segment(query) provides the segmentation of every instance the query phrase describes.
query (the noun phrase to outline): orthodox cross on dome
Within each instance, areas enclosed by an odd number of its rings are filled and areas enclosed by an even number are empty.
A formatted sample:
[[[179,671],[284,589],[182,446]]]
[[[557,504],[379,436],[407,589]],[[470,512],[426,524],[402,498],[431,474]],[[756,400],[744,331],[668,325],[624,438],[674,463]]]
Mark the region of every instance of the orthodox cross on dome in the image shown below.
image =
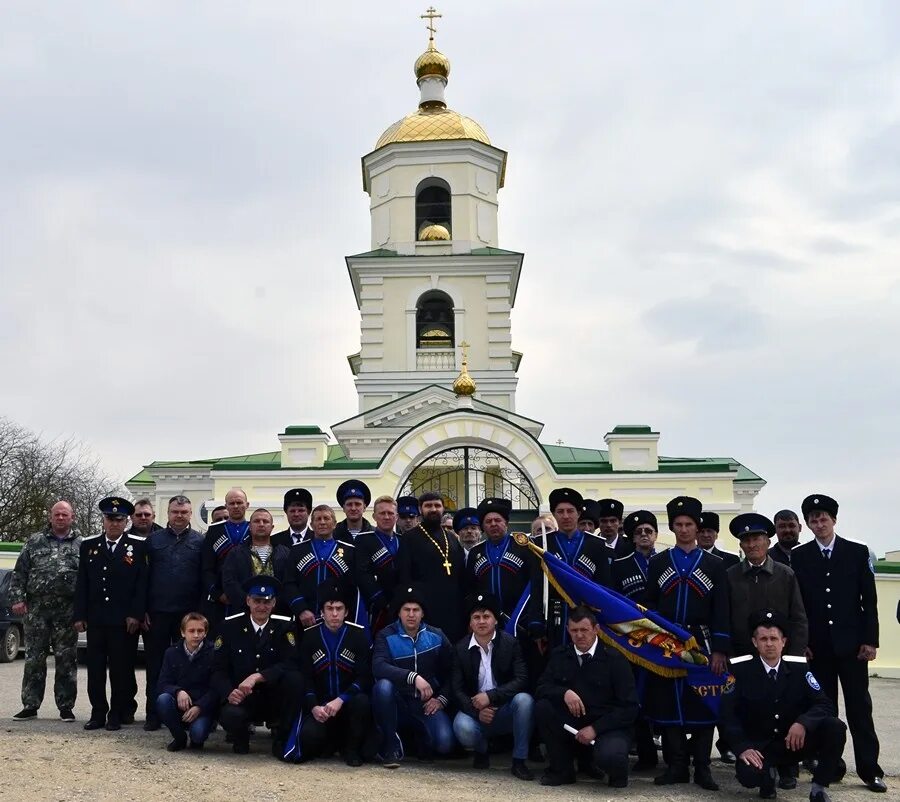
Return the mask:
[[[437,30],[434,26],[434,19],[442,18],[442,14],[436,12],[435,7],[430,7],[426,10],[426,14],[420,15],[420,19],[428,19],[429,21],[426,28],[429,32],[429,47],[433,49],[434,47],[434,34]]]

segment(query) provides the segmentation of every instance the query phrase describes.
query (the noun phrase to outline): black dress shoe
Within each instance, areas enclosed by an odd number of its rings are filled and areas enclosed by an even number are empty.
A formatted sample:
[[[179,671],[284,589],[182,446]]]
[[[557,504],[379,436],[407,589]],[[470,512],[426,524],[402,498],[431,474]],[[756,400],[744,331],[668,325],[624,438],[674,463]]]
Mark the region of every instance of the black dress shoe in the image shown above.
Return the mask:
[[[866,783],[868,790],[878,793],[883,793],[887,791],[887,787],[882,777],[877,777],[870,781],[871,782]]]
[[[345,757],[345,764],[349,767],[359,767],[363,765],[363,760],[361,755],[356,751],[348,751]]]
[[[688,783],[690,779],[689,773],[687,769],[678,769],[668,768],[661,774],[654,778],[654,785],[666,785]]]
[[[14,715],[13,719],[17,721],[22,721],[37,717],[38,712],[37,708],[24,708]]]
[[[121,723],[120,719],[118,715],[109,715],[106,722],[105,729],[108,731],[117,731],[121,729]]]
[[[490,768],[490,756],[486,753],[479,753],[477,752],[474,754],[472,768],[479,770],[485,770]]]
[[[510,771],[513,776],[521,780],[527,781],[531,781],[534,779],[534,775],[523,760],[519,759],[513,759],[512,765]]]
[[[583,760],[585,761],[579,761],[577,772],[593,779],[599,780],[603,780],[606,776],[605,772],[594,765],[592,761]]]
[[[809,795],[810,802],[832,802],[831,798],[827,792],[823,790],[815,793],[811,792]]]
[[[73,712],[71,708],[64,708],[60,710],[60,719],[63,721],[68,723],[73,722],[76,720]]]
[[[794,790],[797,786],[797,777],[781,775],[777,784],[777,788],[784,790]]]
[[[759,792],[759,798],[764,799],[775,799],[777,796],[777,792],[774,786],[761,786]]]
[[[158,731],[161,727],[161,723],[159,719],[155,716],[148,716],[145,721],[143,727],[143,731]]]
[[[188,738],[184,737],[180,739],[174,739],[168,743],[166,747],[167,751],[172,752],[177,752],[182,750],[186,748]]]
[[[105,721],[101,721],[92,719],[86,722],[83,726],[83,729],[89,731],[103,728],[105,725]]]
[[[734,753],[729,750],[721,751],[720,758],[723,763],[731,765],[735,764],[736,760]]]
[[[562,774],[547,770],[540,778],[540,784],[543,786],[558,786],[572,784],[576,783],[576,778],[574,772],[570,773]]]
[[[714,780],[710,770],[708,767],[700,767],[694,769],[694,783],[706,790],[715,791],[721,790],[719,786]]]

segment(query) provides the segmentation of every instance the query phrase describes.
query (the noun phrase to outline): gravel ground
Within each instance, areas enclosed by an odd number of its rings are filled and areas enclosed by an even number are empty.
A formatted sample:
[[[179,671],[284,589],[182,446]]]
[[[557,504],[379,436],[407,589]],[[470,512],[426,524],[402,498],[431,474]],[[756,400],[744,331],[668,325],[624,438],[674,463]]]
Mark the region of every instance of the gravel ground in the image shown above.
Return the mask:
[[[336,760],[291,767],[271,759],[267,734],[254,738],[249,756],[234,756],[218,730],[203,752],[166,753],[168,732],[144,733],[139,724],[115,733],[82,731],[87,715],[86,672],[80,667],[76,724],[62,724],[52,701],[53,659],[48,670],[48,694],[37,720],[19,723],[10,718],[20,707],[20,687],[24,661],[0,665],[0,751],[4,757],[5,780],[0,785],[0,799],[117,802],[136,800],[193,801],[250,799],[254,802],[283,802],[300,799],[382,800],[422,800],[449,793],[455,802],[492,798],[577,799],[694,800],[715,796],[692,785],[678,786],[676,791],[656,789],[650,776],[634,776],[628,789],[612,792],[604,784],[588,781],[556,789],[519,781],[507,776],[508,758],[496,758],[490,772],[473,772],[467,760],[442,761],[428,766],[412,761],[394,772],[373,765],[351,770]],[[900,680],[873,679],[871,685],[877,726],[882,745],[881,763],[890,778],[900,774]],[[850,773],[844,782],[831,788],[834,800],[900,799],[900,781],[887,779],[891,788],[886,796],[874,797]],[[713,771],[723,790],[719,798],[757,800],[756,793],[738,787],[730,768],[714,760]],[[781,799],[802,802],[808,795],[808,775],[802,773],[798,790],[778,793]],[[852,750],[848,747],[845,757],[852,768]],[[143,672],[137,676],[142,687]]]

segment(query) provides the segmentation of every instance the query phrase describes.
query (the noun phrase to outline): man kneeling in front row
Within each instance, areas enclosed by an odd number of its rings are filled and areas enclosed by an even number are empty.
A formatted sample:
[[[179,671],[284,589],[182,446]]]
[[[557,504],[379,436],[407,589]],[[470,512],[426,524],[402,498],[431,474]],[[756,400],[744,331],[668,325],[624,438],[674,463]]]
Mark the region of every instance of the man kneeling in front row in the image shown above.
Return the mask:
[[[835,777],[846,740],[846,725],[836,717],[834,706],[822,690],[803,657],[782,655],[787,642],[784,634],[786,625],[780,613],[768,609],[751,615],[749,626],[757,655],[747,655],[731,660],[731,670],[736,682],[732,691],[723,693],[720,714],[720,730],[736,754],[736,777],[745,788],[759,787],[759,797],[766,799],[776,798],[776,770],[806,758],[818,758],[809,797],[812,802],[831,802],[825,789]]]
[[[452,680],[453,693],[459,709],[453,721],[453,730],[460,744],[475,751],[473,766],[478,769],[489,769],[488,737],[512,733],[514,742],[511,774],[517,778],[529,781],[535,779],[525,762],[533,729],[533,698],[525,692],[528,676],[527,668],[518,639],[497,627],[500,614],[500,599],[488,594],[476,594],[466,599],[471,633],[456,644]]]
[[[575,783],[574,758],[579,751],[579,764],[591,775],[598,769],[609,774],[609,787],[626,787],[628,780],[628,753],[639,708],[633,673],[623,655],[599,642],[597,619],[589,608],[579,605],[570,612],[567,625],[570,644],[555,648],[537,686],[536,718],[540,734],[548,752],[549,767],[541,779],[541,785],[561,785]]]
[[[299,710],[303,683],[298,665],[294,627],[291,618],[272,614],[280,584],[273,576],[259,575],[247,579],[243,584],[249,612],[228,616],[223,622],[214,643],[212,684],[223,703],[219,715],[221,725],[231,738],[234,753],[241,754],[249,753],[249,726],[255,723],[276,722],[272,748],[273,755],[283,760],[284,748],[294,718]]]

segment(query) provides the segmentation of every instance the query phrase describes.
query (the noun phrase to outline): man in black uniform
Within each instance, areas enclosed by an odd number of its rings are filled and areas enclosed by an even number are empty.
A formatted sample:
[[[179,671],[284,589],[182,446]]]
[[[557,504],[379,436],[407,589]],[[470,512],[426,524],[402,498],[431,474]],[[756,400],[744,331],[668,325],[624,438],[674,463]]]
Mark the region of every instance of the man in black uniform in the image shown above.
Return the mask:
[[[857,773],[870,790],[877,792],[887,791],[879,761],[879,743],[872,717],[872,704],[868,688],[868,662],[875,659],[879,637],[876,585],[868,549],[864,544],[842,538],[834,534],[839,503],[824,494],[814,494],[803,500],[802,514],[815,539],[792,549],[792,567],[799,583],[809,624],[809,641],[808,656],[813,670],[828,697],[837,705],[838,680],[843,691],[847,721],[853,742]]]
[[[371,532],[373,528],[372,524],[364,517],[364,513],[371,500],[371,492],[368,486],[362,481],[352,479],[344,482],[339,486],[336,493],[337,501],[345,513],[346,518],[337,525],[334,535],[336,539],[352,543],[361,534]]]
[[[656,554],[655,545],[658,534],[658,524],[656,516],[648,510],[639,510],[626,516],[623,523],[625,535],[634,545],[634,551],[629,555],[615,560],[612,565],[612,580],[614,589],[638,604],[646,606],[647,575],[650,559]],[[653,737],[653,726],[642,710],[635,726],[635,741],[638,759],[631,769],[635,771],[648,771],[656,768],[658,761],[657,749]],[[643,681],[643,675],[637,667],[633,666],[637,681]]]
[[[675,534],[676,546],[650,559],[647,581],[647,606],[691,633],[704,653],[709,655],[712,670],[716,675],[724,672],[730,645],[730,620],[729,595],[724,562],[697,547],[696,535],[701,522],[702,504],[696,498],[680,496],[667,503],[669,527]],[[694,763],[694,782],[706,790],[719,790],[709,769],[715,715],[683,679],[670,679],[650,673],[647,678],[645,699],[649,716],[662,728],[663,750],[668,769],[654,780],[659,785],[689,782],[688,760],[690,755]],[[691,734],[689,755],[687,734]]]
[[[634,545],[625,531],[624,536],[620,533],[623,524],[624,506],[618,499],[606,498],[596,502],[598,521],[598,528],[595,532],[604,539],[608,547],[614,551],[616,558],[623,557],[634,551]]]
[[[740,562],[739,555],[720,549],[715,545],[720,531],[720,519],[718,513],[703,511],[701,518],[701,524],[697,534],[697,545],[708,553],[721,558],[725,564],[726,570]]]
[[[226,492],[225,500],[228,516],[224,521],[210,525],[204,536],[202,551],[202,566],[205,600],[202,609],[210,624],[211,631],[215,631],[218,625],[229,612],[228,599],[223,587],[221,575],[225,560],[231,550],[249,538],[249,523],[244,519],[249,505],[246,493],[237,487]]]
[[[348,619],[360,624],[365,619],[366,611],[356,589],[356,557],[354,544],[348,540],[335,539],[336,523],[334,513],[330,506],[323,504],[315,507],[311,514],[313,537],[291,548],[285,572],[284,587],[286,601],[300,625],[306,628],[316,623],[317,589],[321,583],[327,580],[346,582],[349,605]]]
[[[589,580],[608,587],[611,585],[611,565],[615,554],[598,535],[583,532],[576,527],[584,503],[581,494],[570,488],[558,488],[550,493],[549,505],[558,526],[558,531],[546,533],[546,546],[539,537],[535,539],[538,544],[572,567]],[[549,607],[548,620],[549,637],[551,646],[557,646],[568,642],[566,623],[568,615],[568,606],[551,585],[547,591]]]
[[[391,621],[390,610],[394,589],[398,581],[398,572],[396,559],[400,543],[400,536],[395,529],[397,518],[397,504],[390,495],[377,498],[374,505],[375,531],[358,536],[355,543],[357,584],[368,611],[370,630],[373,636]]]
[[[210,683],[222,701],[219,720],[224,730],[229,734],[235,754],[249,753],[249,726],[255,722],[277,722],[272,745],[272,755],[283,758],[284,745],[293,721],[299,711],[303,685],[302,675],[298,671],[295,630],[290,618],[271,614],[281,584],[275,578],[261,576],[249,578],[245,584],[248,612],[227,616],[214,642],[213,671]]]
[[[835,778],[846,738],[846,727],[836,716],[836,708],[824,693],[804,658],[783,654],[786,643],[784,618],[776,611],[764,610],[753,614],[749,623],[756,653],[731,659],[734,686],[728,686],[722,697],[720,713],[720,728],[737,754],[736,775],[742,786],[750,788],[759,787],[759,797],[770,800],[776,797],[775,776],[805,757],[819,758],[812,779],[811,802],[830,802],[825,789]]]
[[[420,497],[419,504],[423,519],[419,527],[408,532],[401,539],[397,559],[400,585],[419,585],[423,594],[429,625],[441,629],[451,643],[457,642],[464,632],[462,601],[463,597],[464,567],[463,551],[455,536],[446,532],[440,525],[443,514],[443,502],[439,493],[427,492]]]
[[[799,538],[802,528],[797,515],[793,510],[785,509],[776,513],[774,517],[775,533],[777,541],[769,550],[770,556],[776,561],[791,567],[791,553],[794,547],[799,544]]]
[[[599,509],[596,501],[592,499],[583,499],[578,521],[578,529],[585,532],[595,533],[599,526]]]
[[[300,735],[300,759],[305,762],[319,756],[330,756],[336,749],[340,749],[348,766],[357,767],[363,764],[362,749],[372,718],[369,694],[372,683],[369,641],[362,627],[346,621],[347,607],[343,587],[338,583],[329,581],[322,584],[318,590],[320,621],[305,631],[299,648],[300,662],[306,685],[303,720]]]
[[[638,710],[638,700],[631,668],[623,656],[599,641],[596,617],[588,607],[580,606],[573,609],[568,618],[569,644],[555,648],[537,687],[535,715],[538,727],[548,752],[548,768],[541,780],[542,785],[558,786],[575,782],[574,760],[576,753],[589,750],[589,767],[608,772],[610,787],[626,787],[628,780],[628,751]]]
[[[289,548],[312,536],[309,526],[309,516],[313,506],[312,494],[304,488],[294,488],[284,494],[283,507],[289,527],[272,535],[271,540],[273,548],[282,545]]]
[[[83,539],[80,547],[79,568],[74,606],[74,627],[79,632],[87,631],[88,694],[91,705],[91,714],[83,729],[94,730],[103,727],[112,731],[120,729],[123,720],[133,720],[136,687],[134,669],[140,624],[144,617],[147,591],[147,562],[144,537],[123,534],[129,516],[134,510],[133,505],[125,499],[109,497],[100,501],[98,507],[103,516],[103,535]],[[111,695],[109,704],[106,697],[107,667],[109,671]]]
[[[544,637],[546,630],[542,607],[541,573],[538,561],[526,546],[518,545],[507,530],[512,504],[508,499],[487,498],[480,503],[477,509],[481,528],[487,539],[474,547],[469,554],[465,574],[465,587],[467,594],[490,595],[498,599],[500,605],[498,627],[517,637],[534,640]]]
[[[402,496],[397,499],[397,528],[400,534],[402,534],[415,528],[420,524],[420,516],[417,498],[412,496]]]

